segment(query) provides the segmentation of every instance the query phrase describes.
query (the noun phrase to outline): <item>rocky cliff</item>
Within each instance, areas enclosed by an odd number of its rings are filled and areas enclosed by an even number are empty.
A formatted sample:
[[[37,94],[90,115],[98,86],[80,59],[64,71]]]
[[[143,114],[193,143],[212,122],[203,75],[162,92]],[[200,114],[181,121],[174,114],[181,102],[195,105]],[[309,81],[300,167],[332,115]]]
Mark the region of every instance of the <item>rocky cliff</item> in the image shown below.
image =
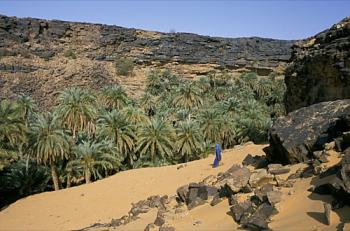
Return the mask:
[[[0,16],[0,98],[10,97],[20,93],[30,94],[43,106],[49,106],[53,104],[53,95],[58,91],[70,86],[82,86],[96,89],[104,85],[114,83],[124,86],[130,95],[138,95],[144,88],[145,73],[153,68],[167,68],[186,78],[194,78],[212,71],[227,69],[234,73],[239,73],[255,69],[259,75],[267,75],[273,71],[283,71],[286,63],[290,57],[290,48],[293,42],[288,41],[258,38],[225,38],[209,37],[186,33],[162,33],[97,24],[67,22],[54,20],[50,21],[38,19]],[[127,77],[119,76],[115,69],[115,61],[123,57],[129,57],[133,59],[136,65],[134,75]]]
[[[287,86],[286,99],[286,108],[289,113],[301,107],[324,101],[328,101],[340,99],[350,98],[350,17],[347,17],[339,23],[334,25],[329,29],[318,34],[308,39],[296,43],[292,48],[291,65],[286,69],[285,80]]]

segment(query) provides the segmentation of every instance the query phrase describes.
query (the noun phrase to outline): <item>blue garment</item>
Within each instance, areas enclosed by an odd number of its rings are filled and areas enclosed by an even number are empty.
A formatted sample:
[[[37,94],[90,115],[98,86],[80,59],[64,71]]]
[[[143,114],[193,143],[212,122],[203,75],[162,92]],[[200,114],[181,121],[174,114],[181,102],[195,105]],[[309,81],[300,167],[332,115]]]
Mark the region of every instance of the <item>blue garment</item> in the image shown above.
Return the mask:
[[[221,149],[219,144],[216,144],[215,150],[216,156],[216,158],[219,160],[217,161],[221,161]]]
[[[215,157],[213,165],[213,168],[218,167],[219,163],[221,160],[221,149],[219,144],[216,144],[215,151]]]
[[[214,168],[218,167],[219,163],[219,162],[217,158],[216,157],[213,164],[213,168]]]

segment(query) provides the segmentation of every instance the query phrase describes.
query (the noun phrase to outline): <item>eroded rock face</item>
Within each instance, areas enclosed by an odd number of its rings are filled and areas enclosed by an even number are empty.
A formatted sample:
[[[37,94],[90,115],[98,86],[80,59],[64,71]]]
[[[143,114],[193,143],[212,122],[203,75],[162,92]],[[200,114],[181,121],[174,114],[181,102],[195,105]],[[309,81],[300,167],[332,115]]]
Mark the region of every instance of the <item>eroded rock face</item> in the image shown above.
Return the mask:
[[[286,70],[285,80],[287,88],[285,103],[287,112],[293,111],[299,108],[320,102],[341,99],[350,98],[350,17],[347,17],[339,23],[334,25],[329,29],[318,34],[308,39],[296,43],[292,48],[293,50],[291,59],[292,63]]]
[[[57,43],[69,43],[69,39],[78,36],[85,35],[85,42],[89,42],[95,47],[86,47],[87,54],[92,58],[100,61],[114,59],[115,57],[122,56],[137,48],[149,47],[148,52],[141,52],[135,55],[139,62],[145,62],[158,61],[166,63],[172,61],[183,63],[213,63],[233,67],[243,65],[252,64],[251,61],[267,61],[260,64],[267,70],[278,65],[278,61],[287,61],[290,56],[290,47],[293,41],[288,41],[258,38],[240,38],[234,39],[203,36],[189,33],[163,33],[143,31],[139,30],[120,27],[97,24],[75,23],[63,21],[52,20],[52,21],[29,18],[20,18],[0,16],[0,29],[2,50],[1,54],[5,56],[14,55],[22,51],[7,49],[11,45],[29,42],[31,46],[34,43],[39,45],[29,49],[28,52],[47,58],[53,57],[56,53],[60,52],[63,47],[49,48],[51,46],[39,46],[40,43],[48,42]],[[94,30],[97,34],[91,34]],[[94,52],[95,48],[99,51]]]
[[[42,106],[51,106],[55,97],[51,97],[57,92],[71,86],[78,86],[93,89],[98,89],[106,85],[117,84],[122,85],[131,96],[137,96],[142,93],[145,86],[145,77],[150,68],[171,69],[187,79],[192,79],[199,75],[205,75],[212,71],[217,72],[225,68],[237,73],[255,70],[260,75],[266,75],[275,70],[284,70],[287,62],[290,57],[290,51],[293,41],[278,40],[253,37],[249,38],[221,38],[204,36],[187,33],[160,33],[99,24],[77,23],[61,21],[51,21],[38,19],[9,17],[0,15],[0,99],[21,94],[31,95]],[[126,78],[117,74],[115,68],[115,61],[123,57],[128,57],[134,59],[136,76]]]
[[[285,164],[292,164],[306,161],[314,158],[313,153],[314,151],[323,150],[325,144],[334,140],[333,139],[349,129],[350,99],[346,99],[344,100],[340,100],[320,103],[307,107],[305,107],[290,113],[287,116],[279,118],[274,124],[270,130],[269,140],[270,144],[269,148],[266,150],[267,156],[270,161]]]

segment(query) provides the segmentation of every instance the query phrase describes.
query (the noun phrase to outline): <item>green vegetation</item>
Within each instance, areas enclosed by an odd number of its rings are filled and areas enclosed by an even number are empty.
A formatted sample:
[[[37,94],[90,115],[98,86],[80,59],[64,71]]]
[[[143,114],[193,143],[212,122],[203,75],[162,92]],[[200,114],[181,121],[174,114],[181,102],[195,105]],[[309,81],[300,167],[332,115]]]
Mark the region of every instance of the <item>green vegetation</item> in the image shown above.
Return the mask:
[[[254,73],[247,73],[235,78],[227,73],[207,75],[193,82],[185,81],[168,71],[153,71],[148,75],[145,94],[138,99],[130,99],[120,86],[108,86],[96,92],[78,88],[67,89],[58,95],[57,103],[50,112],[38,113],[35,101],[27,96],[20,96],[14,101],[4,100],[0,101],[0,181],[1,207],[21,197],[46,190],[56,190],[94,181],[126,169],[173,164],[199,159],[205,157],[212,152],[215,144],[220,143],[223,148],[230,148],[237,144],[250,140],[258,143],[267,141],[267,132],[273,120],[284,113],[283,101],[284,87],[283,80],[273,77],[259,77]]]
[[[29,139],[28,146],[28,151],[32,158],[36,160],[38,164],[46,164],[50,166],[51,170],[52,178],[54,185],[54,190],[59,190],[59,181],[57,171],[57,165],[59,161],[65,160],[69,158],[69,150],[70,146],[68,137],[63,130],[59,125],[58,118],[50,113],[43,115],[38,115],[31,126],[31,128],[28,135]]]
[[[117,74],[125,76],[129,76],[129,75],[133,74],[134,67],[134,63],[133,59],[129,58],[119,58],[121,59],[117,60],[115,65],[116,65]]]
[[[63,56],[67,58],[76,59],[77,58],[75,52],[73,50],[69,49],[65,51],[63,55],[65,55]]]
[[[99,179],[103,178],[103,174],[99,171],[104,171],[106,176],[108,174],[108,170],[112,170],[119,167],[120,161],[116,153],[116,149],[111,142],[105,141],[83,141],[82,143],[77,145],[73,147],[73,152],[75,155],[75,159],[71,161],[67,164],[69,168],[73,169],[75,168],[79,171],[81,175],[84,175],[86,183],[90,183],[92,175],[93,175],[95,179]]]

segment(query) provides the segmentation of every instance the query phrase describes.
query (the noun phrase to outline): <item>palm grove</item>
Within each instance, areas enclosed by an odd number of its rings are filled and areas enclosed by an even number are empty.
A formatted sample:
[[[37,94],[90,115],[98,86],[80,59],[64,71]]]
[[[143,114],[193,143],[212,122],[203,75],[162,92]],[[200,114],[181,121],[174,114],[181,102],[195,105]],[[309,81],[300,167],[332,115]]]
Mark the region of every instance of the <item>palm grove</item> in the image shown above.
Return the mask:
[[[148,74],[146,90],[141,98],[135,99],[128,98],[121,86],[108,86],[97,92],[79,88],[71,88],[61,92],[57,99],[57,103],[50,112],[38,112],[35,101],[29,97],[22,95],[11,101],[7,99],[0,101],[0,207],[27,195],[52,189],[57,190],[61,188],[90,182],[127,169],[151,166],[160,166],[185,162],[205,157],[212,152],[214,144],[219,143],[225,149],[246,141],[263,142],[267,140],[267,132],[273,119],[284,113],[283,102],[284,86],[283,79],[277,78],[272,74],[268,77],[259,77],[254,73],[246,73],[237,78],[226,72],[204,76],[195,81],[186,81],[168,71],[155,70]]]

